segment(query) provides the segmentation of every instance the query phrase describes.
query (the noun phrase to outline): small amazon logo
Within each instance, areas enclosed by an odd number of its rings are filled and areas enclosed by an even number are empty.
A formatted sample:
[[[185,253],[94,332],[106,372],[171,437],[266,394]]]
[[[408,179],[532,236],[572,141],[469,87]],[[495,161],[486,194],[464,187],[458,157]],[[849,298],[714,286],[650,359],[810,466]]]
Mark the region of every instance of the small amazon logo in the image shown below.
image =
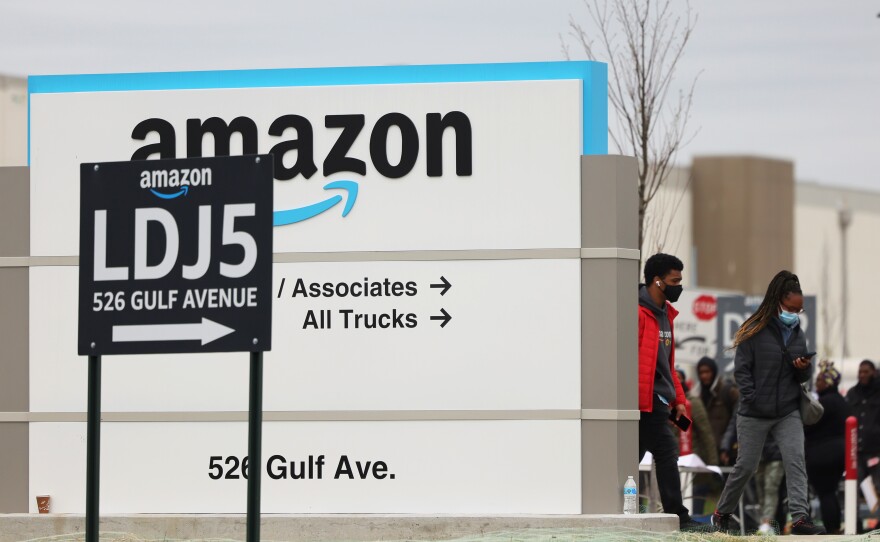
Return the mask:
[[[191,187],[210,186],[212,182],[212,171],[210,167],[204,168],[142,170],[140,177],[140,187],[148,190],[154,195],[159,198],[168,200],[187,195]]]

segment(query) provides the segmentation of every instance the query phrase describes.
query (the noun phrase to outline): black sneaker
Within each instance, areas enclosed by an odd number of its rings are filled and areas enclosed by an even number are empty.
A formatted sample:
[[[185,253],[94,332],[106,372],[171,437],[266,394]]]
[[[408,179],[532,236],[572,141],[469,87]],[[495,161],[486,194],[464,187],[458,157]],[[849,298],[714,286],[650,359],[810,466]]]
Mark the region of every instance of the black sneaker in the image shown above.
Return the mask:
[[[711,518],[711,525],[719,532],[723,533],[728,534],[732,532],[731,520],[731,513],[724,514],[720,513],[716,510],[713,514]]]
[[[803,517],[792,524],[791,534],[796,535],[822,535],[826,534],[826,530],[824,527],[813,524],[811,520],[807,517]]]

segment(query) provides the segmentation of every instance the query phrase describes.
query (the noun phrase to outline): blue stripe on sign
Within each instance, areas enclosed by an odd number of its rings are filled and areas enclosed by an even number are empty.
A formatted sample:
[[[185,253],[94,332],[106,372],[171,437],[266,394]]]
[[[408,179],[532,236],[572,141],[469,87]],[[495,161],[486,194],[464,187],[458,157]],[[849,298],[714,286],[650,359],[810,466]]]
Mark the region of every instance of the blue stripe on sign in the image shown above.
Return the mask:
[[[30,111],[32,94],[120,91],[252,88],[305,86],[325,86],[509,81],[550,80],[582,80],[582,129],[583,154],[607,154],[607,64],[585,61],[566,61],[561,62],[533,62],[515,63],[308,68],[223,71],[209,71],[32,76],[28,78],[28,164],[30,164]]]
[[[595,155],[608,154],[608,90],[607,63],[590,62],[588,66],[590,76],[583,79],[583,118],[582,122],[583,138],[583,155]]]

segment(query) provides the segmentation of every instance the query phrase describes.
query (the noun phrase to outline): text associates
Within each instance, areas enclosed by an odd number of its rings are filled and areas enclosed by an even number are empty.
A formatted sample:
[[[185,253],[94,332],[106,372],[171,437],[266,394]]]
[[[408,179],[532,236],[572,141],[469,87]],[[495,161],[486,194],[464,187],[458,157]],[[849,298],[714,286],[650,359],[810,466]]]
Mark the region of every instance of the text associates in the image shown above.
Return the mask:
[[[283,297],[297,299],[413,297],[418,294],[418,284],[414,281],[393,281],[388,278],[372,281],[368,276],[359,281],[321,282],[308,282],[301,278],[291,281],[291,285],[287,285],[287,279],[282,279],[277,295],[279,299]],[[383,312],[365,312],[347,308],[334,311],[329,309],[308,309],[303,320],[302,329],[324,330],[333,328],[335,323],[345,329],[412,329],[418,326],[418,314],[396,308]],[[440,322],[440,327],[445,327],[452,317],[441,307],[439,313],[431,315],[428,319]],[[429,287],[441,289],[440,296],[444,295],[452,285],[444,277],[440,277],[441,282]]]

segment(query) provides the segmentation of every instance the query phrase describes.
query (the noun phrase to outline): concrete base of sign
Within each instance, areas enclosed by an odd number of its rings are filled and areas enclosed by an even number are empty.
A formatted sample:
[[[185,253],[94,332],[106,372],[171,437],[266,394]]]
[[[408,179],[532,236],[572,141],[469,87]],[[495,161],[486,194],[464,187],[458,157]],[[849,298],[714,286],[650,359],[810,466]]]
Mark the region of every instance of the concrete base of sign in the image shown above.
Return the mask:
[[[273,515],[263,515],[261,523],[261,538],[274,541],[299,542],[410,540],[428,541],[491,538],[493,533],[553,530],[579,531],[671,533],[678,529],[678,516],[666,514],[608,515],[554,515],[468,516],[365,515],[339,514],[317,515]],[[216,539],[244,540],[246,536],[246,515],[193,514],[108,515],[100,518],[100,534],[127,533],[142,539],[172,539],[183,540]],[[18,542],[62,535],[84,535],[85,523],[84,516],[76,514],[0,514],[0,542]]]

